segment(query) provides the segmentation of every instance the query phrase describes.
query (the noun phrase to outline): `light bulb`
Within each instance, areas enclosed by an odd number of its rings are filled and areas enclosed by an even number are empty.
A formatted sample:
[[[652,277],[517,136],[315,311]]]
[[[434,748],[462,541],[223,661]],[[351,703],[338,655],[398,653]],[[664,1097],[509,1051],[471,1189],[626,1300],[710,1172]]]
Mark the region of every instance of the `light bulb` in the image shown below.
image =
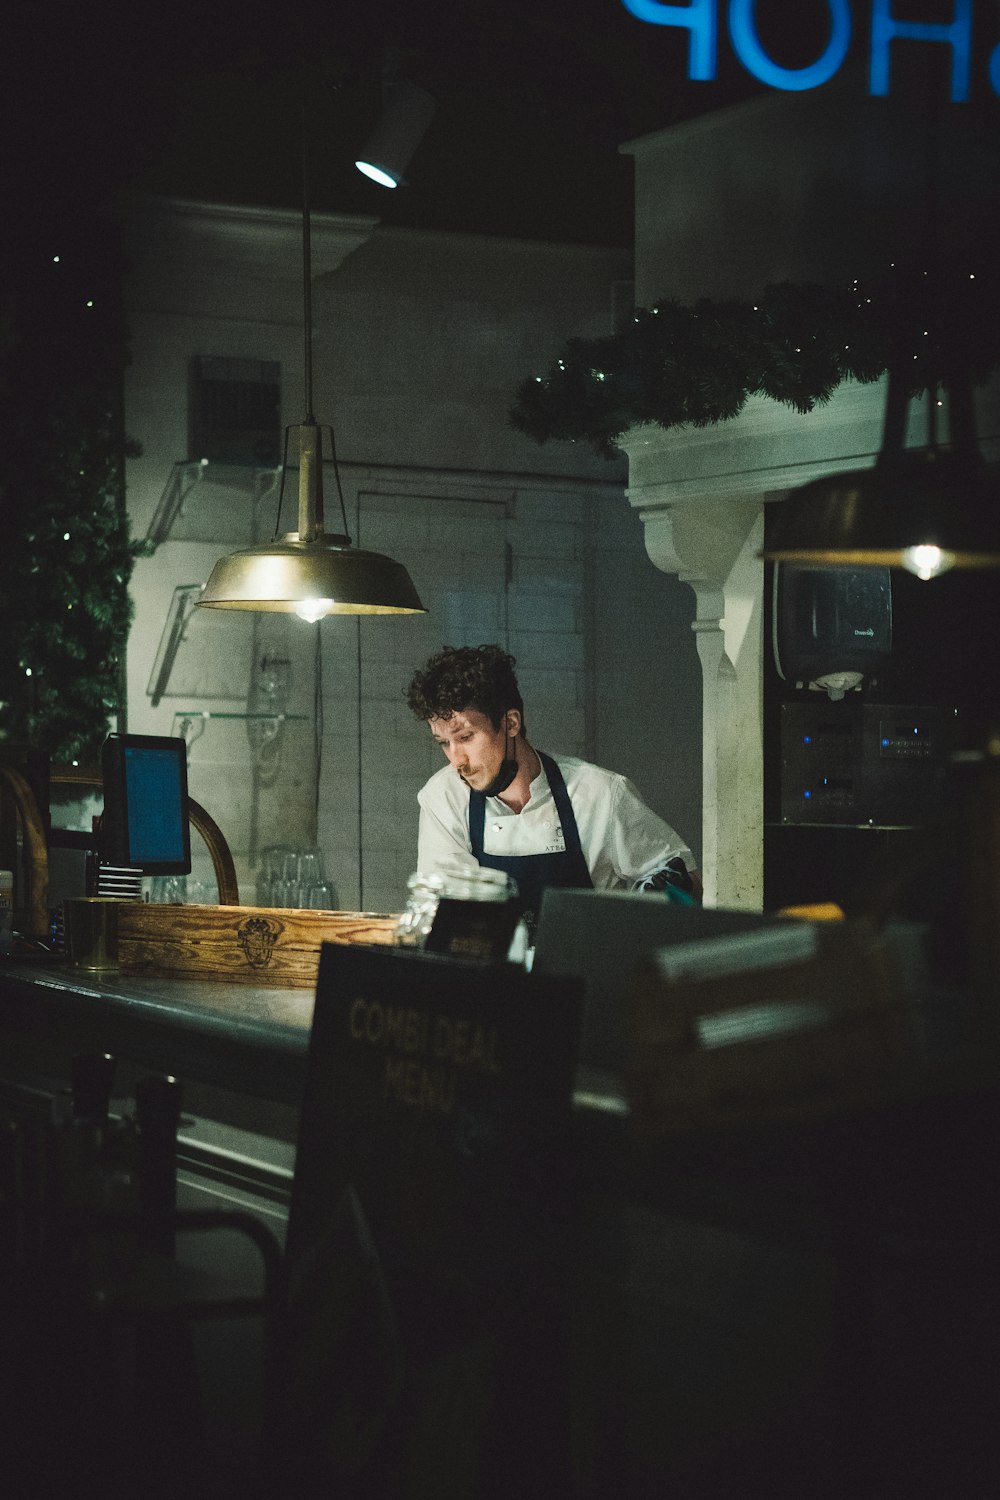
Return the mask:
[[[295,603],[295,612],[300,618],[309,623],[314,623],[332,611],[334,607],[335,601],[329,598],[308,598]]]
[[[923,581],[927,581],[950,569],[955,564],[955,555],[933,544],[921,544],[905,548],[902,553],[902,562],[904,567]]]
[[[389,188],[395,188],[398,184],[396,179],[373,163],[358,160],[354,163],[358,170],[380,185]]]

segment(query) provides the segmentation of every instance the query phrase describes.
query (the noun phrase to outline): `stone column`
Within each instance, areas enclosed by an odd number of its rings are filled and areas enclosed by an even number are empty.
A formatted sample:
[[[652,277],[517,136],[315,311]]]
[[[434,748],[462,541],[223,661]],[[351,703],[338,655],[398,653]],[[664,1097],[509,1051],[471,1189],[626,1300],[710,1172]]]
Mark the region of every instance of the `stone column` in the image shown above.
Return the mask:
[[[821,476],[869,466],[879,451],[884,410],[884,382],[864,386],[845,380],[827,403],[804,415],[764,397],[750,397],[741,415],[712,427],[664,429],[651,425],[632,428],[620,441],[629,458],[629,502],[644,520],[647,551],[655,565],[691,584],[696,596],[695,629],[703,672],[703,877],[710,904],[757,909],[762,905],[763,826],[762,669],[763,562],[757,556],[762,544],[764,504],[781,501],[791,490]],[[909,417],[911,442],[923,441],[921,404],[913,402]]]
[[[703,875],[706,905],[760,910],[763,899],[762,614],[763,564],[758,557],[763,539],[763,506],[758,498],[720,497],[674,501],[663,496],[653,484],[629,489],[629,500],[643,518],[647,552],[658,569],[676,574],[693,588],[697,607],[693,623],[703,674]]]

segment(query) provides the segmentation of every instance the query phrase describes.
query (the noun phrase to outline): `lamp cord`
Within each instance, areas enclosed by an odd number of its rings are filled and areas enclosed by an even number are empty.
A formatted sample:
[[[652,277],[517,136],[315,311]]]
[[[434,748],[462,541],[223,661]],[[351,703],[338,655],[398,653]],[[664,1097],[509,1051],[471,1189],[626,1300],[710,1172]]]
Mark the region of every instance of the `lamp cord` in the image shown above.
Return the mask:
[[[305,409],[305,423],[315,423],[313,413],[312,345],[311,251],[311,215],[308,140],[306,107],[303,101],[302,110],[301,146],[302,154],[302,241],[303,263],[304,385]]]
[[[313,411],[313,337],[311,247],[311,201],[307,113],[304,102],[301,113],[302,221],[303,331],[304,404],[305,413],[302,425],[317,425],[319,443],[318,462],[322,465],[322,427],[318,427]],[[344,537],[349,543],[350,537],[333,427],[327,423],[331,456],[342,519]],[[281,477],[273,537],[274,541],[279,537],[288,464],[288,447],[290,427],[285,427]]]
[[[363,668],[362,655],[361,620],[359,616],[355,621],[356,651],[356,744],[357,766],[357,828],[358,850],[358,906],[362,911],[365,906],[364,894],[365,888],[364,833],[363,789],[363,775],[362,672]],[[360,511],[361,495],[359,487],[355,492],[355,533],[360,546]]]
[[[350,533],[346,513],[346,508],[339,467],[333,426],[326,423],[326,429],[329,433],[331,456],[334,475],[342,517],[344,535],[349,537]]]
[[[321,793],[324,724],[324,696],[322,634],[319,621],[314,623],[314,695],[313,712],[314,760],[314,819],[317,845],[319,842],[319,828]]]
[[[272,540],[277,540],[280,532],[283,502],[288,465],[288,447],[290,427],[285,427],[284,432],[284,440],[278,501]]]

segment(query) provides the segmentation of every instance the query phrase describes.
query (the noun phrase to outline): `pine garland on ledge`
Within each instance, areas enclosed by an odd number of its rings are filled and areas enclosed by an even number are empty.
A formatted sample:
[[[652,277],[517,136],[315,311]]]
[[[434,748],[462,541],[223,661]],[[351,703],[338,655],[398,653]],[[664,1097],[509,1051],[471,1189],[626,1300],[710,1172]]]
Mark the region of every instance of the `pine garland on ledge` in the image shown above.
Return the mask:
[[[924,267],[895,264],[868,284],[856,279],[847,287],[784,283],[769,286],[751,303],[702,299],[689,306],[666,297],[650,308],[636,308],[626,328],[611,337],[569,339],[545,375],[521,381],[510,414],[511,425],[541,443],[554,439],[587,443],[609,460],[619,456],[618,439],[633,426],[650,423],[666,429],[686,425],[702,427],[737,417],[750,396],[763,395],[805,413],[828,401],[842,380],[874,383],[892,364],[907,369],[912,395],[942,385],[950,371],[965,369],[976,383],[986,380],[1000,362],[1000,303],[994,277],[954,266],[934,275]]]

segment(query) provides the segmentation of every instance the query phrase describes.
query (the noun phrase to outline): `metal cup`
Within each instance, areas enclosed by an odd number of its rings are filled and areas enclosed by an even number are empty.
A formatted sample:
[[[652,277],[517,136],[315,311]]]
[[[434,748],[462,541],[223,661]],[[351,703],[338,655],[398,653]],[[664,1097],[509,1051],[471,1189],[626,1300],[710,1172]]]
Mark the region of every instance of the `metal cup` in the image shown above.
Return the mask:
[[[68,957],[75,968],[90,972],[118,972],[118,909],[120,902],[114,897],[68,897],[64,903],[65,940]]]

